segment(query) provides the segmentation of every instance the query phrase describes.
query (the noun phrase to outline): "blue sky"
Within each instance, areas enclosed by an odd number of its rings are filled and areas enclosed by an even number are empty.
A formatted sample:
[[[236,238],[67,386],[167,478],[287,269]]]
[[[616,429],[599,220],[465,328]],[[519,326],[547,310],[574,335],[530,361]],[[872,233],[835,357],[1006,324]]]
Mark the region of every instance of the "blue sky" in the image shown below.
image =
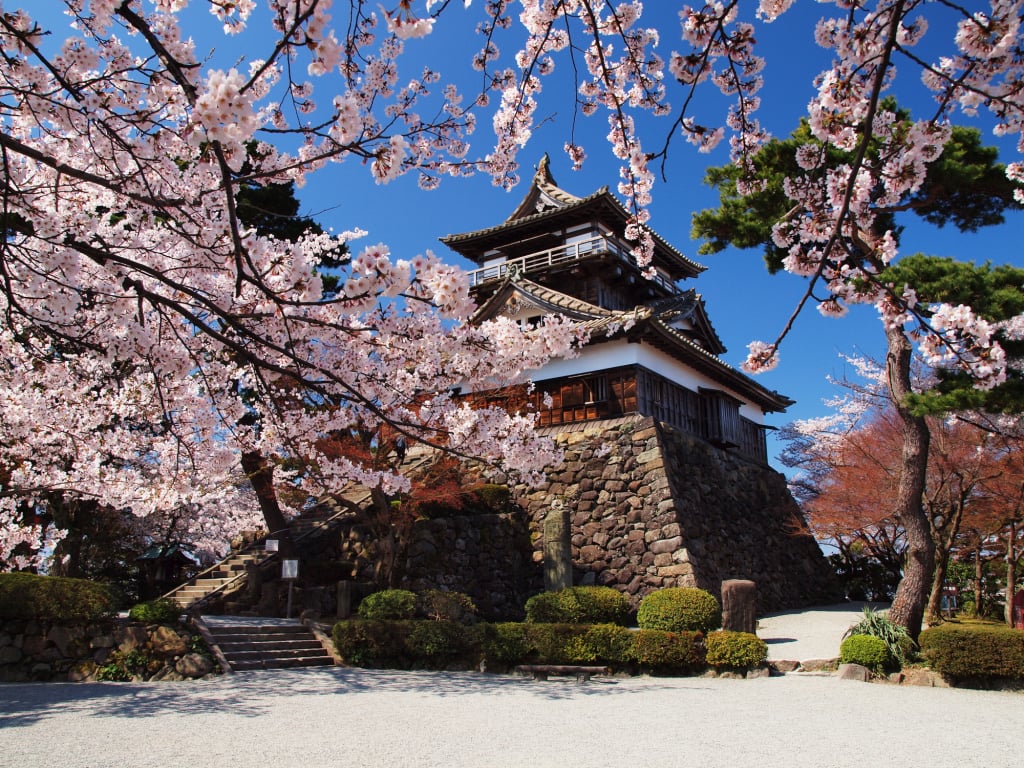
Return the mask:
[[[443,181],[438,191],[421,192],[411,176],[384,186],[374,185],[365,168],[347,164],[328,169],[299,194],[308,208],[339,230],[358,225],[370,232],[365,242],[384,241],[403,256],[429,248],[467,269],[473,266],[436,242],[440,236],[494,225],[505,219],[526,192],[534,165],[546,151],[551,155],[551,170],[562,189],[583,196],[606,184],[614,192],[618,179],[618,164],[603,138],[608,126],[603,116],[576,121],[585,133],[588,159],[582,172],[573,172],[561,148],[569,136],[572,84],[556,78],[546,85],[538,112],[545,120],[520,156],[522,182],[509,193],[495,187],[484,177]],[[682,142],[675,143],[666,170],[667,179],[655,186],[651,226],[681,251],[709,268],[691,284],[703,294],[712,320],[729,350],[724,359],[737,367],[746,356],[746,345],[754,339],[773,340],[787,321],[803,291],[804,281],[788,274],[768,275],[759,252],[731,249],[714,256],[697,256],[698,243],[690,239],[691,214],[718,203],[715,192],[701,183],[706,167],[727,163],[726,149],[702,156]],[[774,426],[828,412],[821,402],[837,392],[826,379],[845,374],[840,354],[863,353],[882,358],[885,347],[881,324],[873,307],[855,307],[842,319],[823,319],[813,308],[805,311],[784,343],[778,368],[757,377],[760,383],[798,400],[787,413],[770,416]],[[784,136],[794,128],[814,92],[813,77],[828,65],[828,52],[816,47],[810,34],[816,20],[831,8],[804,1],[778,23],[759,27],[758,38],[768,62],[760,119],[776,135]],[[1004,226],[964,235],[948,227],[939,231],[908,215],[899,222],[906,226],[902,247],[904,253],[920,252],[966,260],[1024,265],[1019,240],[1024,231],[1024,213],[1011,212]],[[678,44],[676,13],[663,11],[670,3],[647,3],[648,12],[663,31],[660,52],[666,57]],[[907,70],[900,103],[924,105],[917,75]],[[657,149],[668,129],[666,121],[647,120],[649,148]],[[463,63],[454,52],[469,50],[464,41],[443,37],[454,70]],[[708,98],[707,111],[697,116],[721,120],[722,101]],[[1004,163],[1015,159],[1012,141],[998,141]],[[490,138],[489,123],[479,128],[474,141],[483,147]],[[428,38],[408,45],[434,49],[435,40]],[[783,446],[771,440],[768,453],[774,458]]]
[[[572,193],[585,196],[605,184],[615,191],[619,166],[603,138],[608,129],[604,116],[577,120],[577,141],[587,148],[588,160],[583,171],[573,172],[561,148],[569,138],[572,115],[572,84],[565,61],[545,86],[538,113],[542,121],[520,156],[522,183],[509,193],[491,185],[489,178],[445,179],[438,190],[423,193],[412,176],[381,186],[375,185],[367,169],[354,160],[319,171],[299,193],[305,211],[336,232],[359,227],[370,232],[363,243],[386,242],[396,256],[407,257],[430,248],[455,264],[472,267],[437,241],[440,236],[491,226],[504,220],[527,190],[533,167],[545,152],[551,155],[551,169],[560,186]],[[787,321],[804,289],[802,279],[787,275],[768,276],[759,252],[730,250],[712,257],[700,257],[689,234],[691,214],[718,203],[715,193],[701,184],[705,168],[728,162],[725,148],[704,156],[678,140],[666,168],[666,179],[655,186],[651,225],[667,240],[709,269],[692,284],[703,294],[712,320],[729,350],[724,359],[737,366],[746,357],[746,344],[755,339],[772,341]],[[804,313],[782,347],[779,367],[757,379],[798,401],[787,413],[771,416],[774,426],[826,412],[821,400],[835,394],[826,377],[844,374],[839,354],[859,352],[879,356],[884,352],[884,337],[873,307],[855,307],[845,319],[823,319],[812,309]],[[774,25],[758,25],[759,52],[768,59],[759,120],[776,135],[786,136],[795,126],[813,92],[813,77],[828,65],[829,54],[816,46],[810,33],[817,18],[835,12],[832,6],[804,0]],[[949,228],[937,230],[906,216],[902,251],[1024,266],[1020,243],[1024,228],[1024,213],[1010,213],[1006,225],[965,236]],[[472,33],[484,0],[479,0],[466,12],[457,5],[431,36],[406,43],[410,58],[424,57],[447,76],[460,78],[469,93],[478,80],[467,64],[478,39]],[[207,38],[203,31],[216,24],[205,12],[205,4],[195,4],[199,25],[190,31],[197,39],[217,41],[209,59],[222,68],[260,50],[251,38]],[[677,2],[646,3],[645,18],[662,30],[661,54],[666,57],[679,47]],[[923,110],[929,107],[916,74],[908,65],[897,81],[896,94],[903,105]],[[724,120],[723,100],[709,96],[697,103],[697,118],[716,124]],[[642,125],[648,149],[657,150],[669,128],[669,121],[648,119]],[[475,153],[485,153],[492,139],[489,115],[485,116],[473,138]],[[1016,159],[1012,140],[995,141],[984,124],[979,124],[987,140],[999,145],[1004,163]],[[317,82],[319,102],[330,104],[330,81]],[[416,66],[405,65],[402,81],[419,74]],[[935,17],[929,36],[945,38]],[[504,56],[513,55],[515,46],[507,41],[501,46]],[[782,447],[772,441],[768,451],[773,458]]]

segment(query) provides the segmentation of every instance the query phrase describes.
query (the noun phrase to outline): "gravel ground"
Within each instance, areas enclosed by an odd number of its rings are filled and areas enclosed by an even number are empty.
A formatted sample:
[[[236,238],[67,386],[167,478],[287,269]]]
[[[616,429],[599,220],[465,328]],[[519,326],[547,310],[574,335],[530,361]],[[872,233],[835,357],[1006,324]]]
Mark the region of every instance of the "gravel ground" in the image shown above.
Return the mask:
[[[787,660],[804,661],[814,659],[830,659],[838,657],[843,636],[847,629],[863,617],[863,607],[868,606],[876,610],[884,610],[888,608],[887,604],[855,602],[771,614],[758,620],[757,634],[768,644],[769,660]]]
[[[857,683],[820,675],[797,674],[754,680],[687,678],[596,678],[584,685],[558,677],[542,683],[521,677],[482,674],[378,671],[339,668],[243,673],[192,683],[0,684],[0,768],[253,768],[317,768],[321,766],[487,768],[590,768],[634,766],[680,768],[826,768],[878,766],[909,768],[999,768],[1020,765],[1020,730],[1024,720],[1024,694]],[[860,615],[859,607],[844,606],[765,617],[758,628],[776,660],[835,657],[842,632]]]
[[[544,683],[516,677],[462,673],[402,672],[323,668],[280,672],[249,672],[197,683],[115,684],[15,684],[0,686],[0,765],[12,768],[104,768],[124,766],[153,768],[316,767],[322,766],[599,768],[603,766],[810,768],[892,766],[929,768],[1020,765],[1020,724],[1024,722],[1024,694],[907,687],[842,681],[832,677],[799,675],[749,680],[686,678],[595,679],[584,685],[557,678]]]

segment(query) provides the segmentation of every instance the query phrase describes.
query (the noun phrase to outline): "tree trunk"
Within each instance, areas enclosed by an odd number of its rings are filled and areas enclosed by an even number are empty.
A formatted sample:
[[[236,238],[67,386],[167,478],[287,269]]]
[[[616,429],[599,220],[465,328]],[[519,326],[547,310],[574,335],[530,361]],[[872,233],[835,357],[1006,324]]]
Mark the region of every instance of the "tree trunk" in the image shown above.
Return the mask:
[[[903,444],[898,487],[894,511],[906,534],[907,548],[903,576],[899,584],[890,612],[890,617],[894,623],[904,626],[915,641],[920,633],[930,590],[935,563],[935,548],[928,519],[923,508],[922,498],[925,489],[930,435],[925,419],[912,414],[906,406],[906,397],[912,393],[911,378],[911,345],[901,327],[887,328],[887,370],[889,390],[902,423]]]
[[[942,597],[946,575],[948,569],[949,553],[942,553],[937,557],[925,616],[926,624],[931,625],[936,625],[942,622]]]
[[[1017,527],[1015,521],[1010,521],[1009,526],[1006,560],[1007,564],[1006,585],[1006,597],[1004,617],[1008,626],[1012,627],[1014,623],[1013,606],[1015,596],[1017,551],[1016,546]]]
[[[260,451],[242,451],[241,456],[241,466],[253,488],[271,538],[276,538],[279,542],[279,553],[282,558],[295,558],[296,550],[289,527],[279,504],[273,482],[273,468]]]
[[[975,606],[975,616],[981,618],[984,614],[983,581],[984,574],[982,550],[983,542],[979,536],[978,545],[975,554],[974,584]]]
[[[933,523],[933,538],[936,548],[936,562],[926,614],[926,622],[930,625],[941,623],[942,596],[953,542],[959,530],[966,504],[964,499],[956,505],[955,512],[950,516],[946,517],[947,521],[945,527],[939,528]]]

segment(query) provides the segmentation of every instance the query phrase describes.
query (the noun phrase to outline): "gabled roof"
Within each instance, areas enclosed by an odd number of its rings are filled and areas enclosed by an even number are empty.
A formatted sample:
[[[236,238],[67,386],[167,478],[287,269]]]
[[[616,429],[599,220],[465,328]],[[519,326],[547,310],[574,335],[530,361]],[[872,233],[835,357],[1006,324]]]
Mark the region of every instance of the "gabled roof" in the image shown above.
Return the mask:
[[[679,295],[623,311],[608,310],[540,285],[522,277],[505,280],[471,318],[471,322],[479,322],[499,315],[511,299],[534,305],[543,311],[564,314],[589,332],[592,343],[620,338],[651,343],[686,365],[706,375],[715,382],[736,392],[767,412],[784,410],[796,401],[764,387],[718,357],[725,349],[707,318],[702,297],[691,289]],[[692,334],[674,327],[682,319],[688,319],[700,333]]]
[[[605,222],[621,237],[631,213],[604,186],[587,197],[577,197],[558,187],[549,171],[547,154],[538,166],[529,190],[511,215],[501,224],[480,230],[441,237],[441,241],[460,254],[482,265],[487,257],[486,253],[544,230],[550,231],[595,219]],[[706,267],[691,260],[650,229],[655,245],[655,262],[676,280],[698,276]]]

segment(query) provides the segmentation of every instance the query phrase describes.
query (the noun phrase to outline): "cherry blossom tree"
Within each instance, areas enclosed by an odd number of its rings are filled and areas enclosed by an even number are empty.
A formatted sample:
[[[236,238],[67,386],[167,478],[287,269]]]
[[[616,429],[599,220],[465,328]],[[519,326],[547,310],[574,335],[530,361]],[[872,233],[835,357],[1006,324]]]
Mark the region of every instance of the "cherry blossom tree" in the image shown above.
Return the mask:
[[[461,323],[473,311],[464,277],[431,254],[392,254],[385,243],[354,248],[337,272],[338,290],[326,289],[320,273],[358,233],[309,232],[293,241],[257,233],[238,216],[238,192],[249,185],[296,183],[336,162],[360,162],[379,185],[413,172],[427,189],[446,178],[482,171],[505,187],[517,182],[517,154],[531,137],[546,81],[560,57],[576,74],[576,109],[581,116],[604,114],[611,150],[622,164],[620,192],[633,214],[628,230],[639,263],[649,264],[652,238],[646,227],[657,167],[680,137],[705,152],[728,137],[733,162],[745,168],[769,136],[756,119],[764,62],[756,53],[756,25],[782,21],[792,1],[720,2],[680,7],[679,24],[660,30],[645,25],[642,3],[587,0],[329,2],[325,0],[65,0],[63,24],[35,8],[0,12],[0,150],[4,233],[0,271],[3,357],[4,553],[15,539],[36,534],[16,524],[17,509],[44,489],[81,493],[143,515],[186,504],[222,503],[243,458],[261,489],[293,483],[309,494],[353,480],[388,493],[405,486],[402,478],[343,457],[325,458],[288,477],[283,459],[314,456],[324,434],[385,424],[457,454],[480,456],[531,478],[558,458],[552,446],[534,438],[531,415],[470,408],[450,395],[452,386],[481,389],[509,384],[579,341],[571,325],[556,318],[532,332],[499,320],[479,327]],[[870,301],[891,321],[918,318],[924,352],[971,373],[979,386],[994,386],[1003,378],[1003,352],[969,308],[917,306],[912,286],[888,286],[877,275],[897,252],[892,234],[875,226],[875,204],[912,191],[943,149],[952,113],[982,119],[1003,135],[1021,134],[1021,2],[995,0],[985,13],[948,3],[928,8],[951,16],[955,31],[937,59],[916,53],[928,31],[923,0],[838,1],[817,27],[816,42],[834,52],[833,66],[820,73],[807,117],[813,136],[787,186],[798,207],[776,225],[775,241],[789,252],[786,268],[809,278],[806,304],[823,287],[822,307]],[[481,23],[473,91],[460,87],[465,78],[440,71],[441,50],[409,73],[410,44],[429,46],[438,28],[470,13]],[[896,60],[921,74],[935,98],[933,113],[908,125],[879,105],[896,78]],[[220,61],[196,41],[199,32],[249,42],[240,61]],[[696,94],[711,87],[724,93],[733,105],[719,121],[696,113]],[[772,365],[781,339],[751,345],[751,370]],[[820,184],[815,177],[830,146],[852,158]],[[641,141],[645,115],[663,119],[671,138]],[[565,149],[576,165],[585,163],[586,151],[570,132]],[[495,133],[476,147],[469,142],[482,118]],[[1018,161],[1006,173],[1019,183],[1024,167]],[[885,163],[864,163],[869,144]]]

